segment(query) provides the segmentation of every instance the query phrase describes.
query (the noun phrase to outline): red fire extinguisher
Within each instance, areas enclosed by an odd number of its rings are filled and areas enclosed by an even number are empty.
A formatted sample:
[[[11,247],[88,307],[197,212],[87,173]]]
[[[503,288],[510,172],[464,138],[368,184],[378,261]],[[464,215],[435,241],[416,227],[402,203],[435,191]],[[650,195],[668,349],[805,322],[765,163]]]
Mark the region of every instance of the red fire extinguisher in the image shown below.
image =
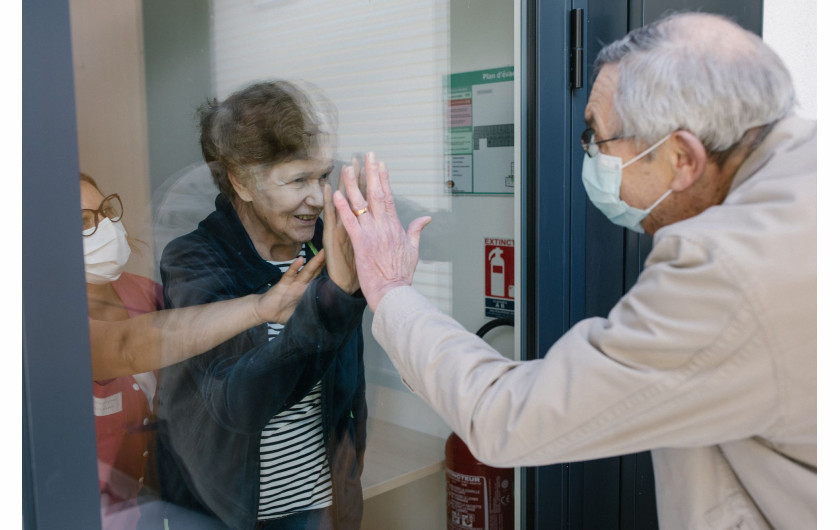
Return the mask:
[[[514,468],[497,468],[486,465],[475,458],[466,445],[456,434],[452,433],[448,438],[445,445],[446,486],[447,498],[447,530],[479,529],[484,530],[512,530],[514,526]],[[501,325],[513,325],[513,319],[496,319],[484,325],[476,334],[481,337],[489,330]]]
[[[486,465],[474,458],[465,443],[453,432],[447,440],[445,447],[447,506],[447,530],[481,529],[486,530],[512,530],[514,526],[514,468],[497,468]]]

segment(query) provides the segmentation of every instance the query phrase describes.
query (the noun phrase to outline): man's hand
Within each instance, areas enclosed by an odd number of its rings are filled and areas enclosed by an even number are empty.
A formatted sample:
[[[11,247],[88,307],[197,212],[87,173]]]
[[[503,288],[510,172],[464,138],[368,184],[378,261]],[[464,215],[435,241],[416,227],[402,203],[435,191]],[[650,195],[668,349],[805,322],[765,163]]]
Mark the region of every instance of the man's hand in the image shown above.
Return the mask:
[[[300,299],[311,281],[319,275],[325,264],[324,252],[320,252],[304,266],[304,257],[298,257],[283,275],[278,283],[273,286],[266,292],[260,295],[255,304],[256,313],[262,322],[272,322],[285,324],[294,311]]]
[[[381,298],[394,287],[410,285],[419,259],[419,240],[422,229],[432,220],[427,216],[411,221],[407,232],[403,228],[396,211],[394,199],[390,188],[388,171],[384,163],[377,163],[373,153],[368,153],[365,158],[365,175],[367,198],[361,193],[355,172],[342,170],[341,177],[348,198],[339,190],[334,193],[334,201],[342,222],[352,242],[359,282],[368,304],[374,312]]]

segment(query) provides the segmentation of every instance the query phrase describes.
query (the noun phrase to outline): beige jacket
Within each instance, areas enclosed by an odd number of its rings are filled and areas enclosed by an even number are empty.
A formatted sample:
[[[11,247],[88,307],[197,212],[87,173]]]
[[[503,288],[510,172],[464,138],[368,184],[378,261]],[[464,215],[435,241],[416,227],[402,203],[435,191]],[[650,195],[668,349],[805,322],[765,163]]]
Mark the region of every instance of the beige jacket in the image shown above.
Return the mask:
[[[537,465],[593,459],[652,449],[660,526],[664,529],[783,528],[816,528],[817,407],[816,388],[816,123],[793,117],[783,120],[743,164],[724,203],[690,219],[658,230],[642,275],[606,318],[591,318],[578,323],[551,347],[544,359],[519,363],[506,359],[437,308],[410,286],[394,289],[379,303],[372,329],[410,389],[422,396],[485,463],[498,466]]]

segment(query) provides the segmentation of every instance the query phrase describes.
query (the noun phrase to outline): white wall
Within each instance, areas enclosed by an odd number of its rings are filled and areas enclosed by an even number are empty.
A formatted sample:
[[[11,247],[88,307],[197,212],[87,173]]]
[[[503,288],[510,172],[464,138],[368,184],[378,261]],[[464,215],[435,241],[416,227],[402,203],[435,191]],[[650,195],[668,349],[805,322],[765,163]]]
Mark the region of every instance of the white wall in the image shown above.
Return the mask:
[[[816,119],[817,115],[817,0],[800,0],[794,3],[787,0],[764,0],[763,38],[780,56],[792,74],[800,105],[799,114],[805,117]]]
[[[107,3],[90,0],[70,0],[70,5],[80,170],[95,178],[104,195],[119,193],[124,206],[123,223],[130,236],[139,242],[132,254],[127,271],[154,278],[150,216],[150,199],[144,63],[141,5],[139,0],[115,0]]]

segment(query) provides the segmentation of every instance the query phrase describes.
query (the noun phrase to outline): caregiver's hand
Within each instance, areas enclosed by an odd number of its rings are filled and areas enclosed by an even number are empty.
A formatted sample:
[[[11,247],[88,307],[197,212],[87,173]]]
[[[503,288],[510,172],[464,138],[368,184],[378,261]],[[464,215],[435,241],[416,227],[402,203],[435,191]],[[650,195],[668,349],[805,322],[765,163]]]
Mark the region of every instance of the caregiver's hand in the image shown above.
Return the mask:
[[[385,164],[376,160],[373,152],[365,156],[365,173],[367,201],[360,190],[356,171],[342,171],[341,178],[347,197],[340,191],[334,192],[334,203],[353,245],[358,278],[369,307],[375,312],[380,300],[393,288],[410,285],[419,259],[419,243],[421,230],[431,221],[431,217],[425,216],[412,220],[406,232],[398,218]]]

